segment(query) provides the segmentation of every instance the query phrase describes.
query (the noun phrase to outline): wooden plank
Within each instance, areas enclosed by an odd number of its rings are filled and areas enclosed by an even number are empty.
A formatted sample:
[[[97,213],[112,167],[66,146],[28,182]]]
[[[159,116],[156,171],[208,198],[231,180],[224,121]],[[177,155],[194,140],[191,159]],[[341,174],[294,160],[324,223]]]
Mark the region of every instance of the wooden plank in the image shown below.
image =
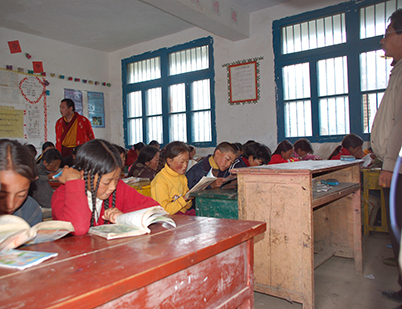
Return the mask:
[[[360,184],[356,183],[341,183],[337,186],[333,186],[333,187],[334,188],[329,191],[325,192],[315,192],[313,193],[314,199],[313,198],[312,204],[313,208],[320,206],[344,197],[360,189]]]
[[[336,250],[328,247],[319,253],[314,256],[314,269],[318,268],[320,266],[333,256],[335,255]]]

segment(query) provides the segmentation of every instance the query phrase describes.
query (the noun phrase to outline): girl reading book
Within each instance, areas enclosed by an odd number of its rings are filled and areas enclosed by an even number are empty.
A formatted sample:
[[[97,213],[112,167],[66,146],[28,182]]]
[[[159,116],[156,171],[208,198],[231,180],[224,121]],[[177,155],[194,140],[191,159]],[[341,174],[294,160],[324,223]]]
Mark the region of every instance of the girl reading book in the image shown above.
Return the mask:
[[[32,226],[42,221],[42,212],[38,203],[32,197],[28,196],[30,185],[37,177],[37,173],[35,159],[33,155],[27,147],[14,140],[4,139],[0,139],[0,180],[1,184],[0,193],[0,215],[8,214],[18,216],[22,218]]]
[[[170,214],[178,214],[195,215],[195,209],[188,210],[191,208],[192,204],[191,198],[186,198],[185,195],[188,189],[187,179],[185,175],[189,159],[189,151],[187,145],[182,142],[176,141],[170,143],[166,146],[164,151],[165,161],[166,162],[164,167],[154,178],[151,183],[151,196],[160,203],[163,208]]]
[[[86,234],[91,226],[101,225],[107,222],[115,223],[117,217],[121,214],[153,206],[158,205],[152,198],[144,196],[123,182],[120,178],[122,162],[118,150],[111,144],[104,140],[98,139],[94,139],[82,145],[79,149],[76,155],[76,163],[75,168],[68,167],[64,167],[62,174],[58,179],[63,184],[54,192],[52,200],[52,211],[53,219],[68,221],[72,223],[75,229],[74,235],[82,235]]]

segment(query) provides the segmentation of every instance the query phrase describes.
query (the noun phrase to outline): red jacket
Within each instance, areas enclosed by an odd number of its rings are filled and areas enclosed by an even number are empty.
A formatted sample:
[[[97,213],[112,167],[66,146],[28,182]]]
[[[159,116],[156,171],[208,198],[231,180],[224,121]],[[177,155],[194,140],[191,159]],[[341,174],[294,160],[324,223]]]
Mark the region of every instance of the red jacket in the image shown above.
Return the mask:
[[[342,147],[339,152],[338,154],[331,158],[331,160],[340,160],[341,156],[346,155],[350,156],[351,155],[349,151],[346,148]]]
[[[95,138],[91,124],[89,120],[85,117],[77,113],[77,130],[76,145],[80,145],[85,143]],[[60,151],[61,154],[62,152],[62,140],[61,140],[63,125],[62,126],[64,117],[62,117],[57,120],[55,128],[56,136],[56,149]]]
[[[75,229],[74,235],[84,235],[89,231],[92,213],[88,205],[88,199],[85,190],[85,184],[84,180],[73,180],[67,182],[59,187],[53,194],[51,203],[52,207],[52,216],[54,220],[59,220],[68,221],[72,223]],[[138,193],[135,189],[130,187],[121,180],[119,180],[116,189],[116,194],[115,207],[124,213],[125,213],[153,206],[160,204],[151,198]],[[105,223],[101,216],[104,214],[104,207],[102,207],[98,221],[95,225],[101,225]],[[112,206],[112,194],[109,199],[109,205]]]
[[[273,164],[286,163],[292,162],[299,161],[298,159],[293,157],[288,160],[284,159],[280,154],[273,154],[270,161],[268,164],[269,165]]]

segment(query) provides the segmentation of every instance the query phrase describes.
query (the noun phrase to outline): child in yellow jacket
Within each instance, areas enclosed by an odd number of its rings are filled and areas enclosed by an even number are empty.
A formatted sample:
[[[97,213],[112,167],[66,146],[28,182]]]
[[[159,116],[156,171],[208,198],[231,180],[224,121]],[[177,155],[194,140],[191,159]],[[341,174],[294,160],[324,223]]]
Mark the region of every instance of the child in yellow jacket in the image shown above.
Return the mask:
[[[154,178],[151,183],[151,197],[157,201],[169,214],[176,214],[195,215],[195,210],[191,209],[192,203],[191,199],[184,198],[188,188],[187,179],[185,175],[189,159],[189,151],[187,145],[182,142],[176,141],[170,143],[165,147],[164,154],[166,162],[164,167]]]

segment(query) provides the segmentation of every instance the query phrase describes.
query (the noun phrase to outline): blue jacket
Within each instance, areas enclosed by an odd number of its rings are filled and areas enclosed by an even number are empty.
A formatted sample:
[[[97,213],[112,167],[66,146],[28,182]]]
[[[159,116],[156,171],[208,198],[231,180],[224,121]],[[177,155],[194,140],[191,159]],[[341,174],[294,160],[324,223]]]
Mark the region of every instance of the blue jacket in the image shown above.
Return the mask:
[[[209,162],[209,158],[212,155],[208,155],[208,156],[196,164],[191,167],[190,170],[187,171],[185,175],[187,177],[188,181],[188,186],[190,190],[194,185],[196,185],[198,182],[202,177],[207,175],[211,168],[211,166]],[[214,174],[217,177],[226,177],[229,175],[228,170],[224,171],[223,172],[219,170],[218,175]]]

